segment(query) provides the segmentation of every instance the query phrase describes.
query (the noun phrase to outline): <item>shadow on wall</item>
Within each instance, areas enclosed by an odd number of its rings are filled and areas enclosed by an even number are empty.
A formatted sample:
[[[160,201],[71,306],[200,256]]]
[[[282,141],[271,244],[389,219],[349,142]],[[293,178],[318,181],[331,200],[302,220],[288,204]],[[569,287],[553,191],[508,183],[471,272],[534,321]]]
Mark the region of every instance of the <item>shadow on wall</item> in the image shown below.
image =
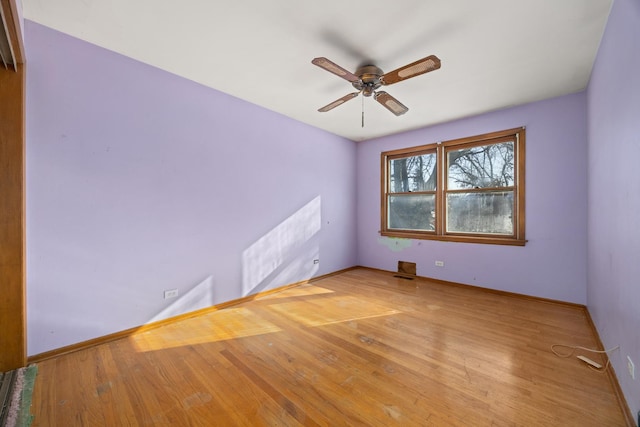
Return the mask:
[[[242,253],[242,297],[259,292],[271,286],[281,286],[311,278],[318,270],[320,264],[314,264],[313,259],[319,259],[319,250],[318,233],[321,228],[321,197],[319,195],[277,226],[264,235]]]

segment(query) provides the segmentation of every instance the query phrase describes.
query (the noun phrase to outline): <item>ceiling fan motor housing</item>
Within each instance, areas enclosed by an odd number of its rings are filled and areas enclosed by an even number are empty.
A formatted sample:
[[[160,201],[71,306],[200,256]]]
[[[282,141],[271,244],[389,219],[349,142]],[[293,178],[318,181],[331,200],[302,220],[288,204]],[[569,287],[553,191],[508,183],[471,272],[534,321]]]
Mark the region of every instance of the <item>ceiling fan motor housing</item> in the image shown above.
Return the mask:
[[[364,96],[371,96],[375,90],[379,88],[382,84],[380,79],[383,74],[381,69],[372,65],[368,65],[357,68],[356,73],[360,80],[352,83],[353,87],[361,91]]]

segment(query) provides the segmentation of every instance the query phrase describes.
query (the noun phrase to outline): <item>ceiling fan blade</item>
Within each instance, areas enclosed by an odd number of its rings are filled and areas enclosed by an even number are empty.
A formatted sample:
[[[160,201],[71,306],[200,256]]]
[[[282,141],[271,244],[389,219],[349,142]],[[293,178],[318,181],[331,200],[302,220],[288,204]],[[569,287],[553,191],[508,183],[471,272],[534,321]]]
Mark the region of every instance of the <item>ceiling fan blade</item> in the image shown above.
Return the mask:
[[[355,92],[348,94],[337,100],[317,110],[320,112],[327,112],[351,99],[352,99],[358,96],[360,92]]]
[[[356,82],[360,80],[357,76],[341,67],[326,58],[322,57],[319,57],[312,60],[312,63],[350,82]]]
[[[375,92],[374,99],[390,111],[397,116],[399,116],[407,112],[408,108],[386,92],[385,91]]]
[[[432,71],[439,69],[441,65],[441,61],[434,54],[397,69],[383,75],[380,80],[383,85],[388,85],[420,75]]]

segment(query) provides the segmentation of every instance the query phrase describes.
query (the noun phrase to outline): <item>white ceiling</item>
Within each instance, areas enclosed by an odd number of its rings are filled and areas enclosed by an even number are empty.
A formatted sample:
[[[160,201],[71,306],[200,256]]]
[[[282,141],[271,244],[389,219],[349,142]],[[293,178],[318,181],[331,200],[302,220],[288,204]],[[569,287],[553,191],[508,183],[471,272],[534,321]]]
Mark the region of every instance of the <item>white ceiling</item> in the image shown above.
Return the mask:
[[[476,114],[579,91],[586,87],[613,0],[318,0],[22,0],[25,18],[168,71],[311,125],[356,141],[387,135]],[[383,88],[409,108],[409,112],[397,118],[371,98],[358,97],[326,113],[318,113],[317,109],[355,90],[348,82],[310,63],[314,57],[323,56],[353,72],[360,64],[373,63],[386,72],[433,54],[442,60],[442,69]],[[364,98],[365,128],[360,126]]]

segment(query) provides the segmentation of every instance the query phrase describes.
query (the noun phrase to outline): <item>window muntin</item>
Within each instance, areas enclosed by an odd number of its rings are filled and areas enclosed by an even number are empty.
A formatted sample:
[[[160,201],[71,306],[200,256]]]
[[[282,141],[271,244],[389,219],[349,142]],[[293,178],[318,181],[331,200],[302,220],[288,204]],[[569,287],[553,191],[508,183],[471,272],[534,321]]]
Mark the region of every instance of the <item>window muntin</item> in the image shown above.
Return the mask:
[[[490,134],[382,153],[382,236],[520,245],[524,245],[524,128],[519,128]]]

